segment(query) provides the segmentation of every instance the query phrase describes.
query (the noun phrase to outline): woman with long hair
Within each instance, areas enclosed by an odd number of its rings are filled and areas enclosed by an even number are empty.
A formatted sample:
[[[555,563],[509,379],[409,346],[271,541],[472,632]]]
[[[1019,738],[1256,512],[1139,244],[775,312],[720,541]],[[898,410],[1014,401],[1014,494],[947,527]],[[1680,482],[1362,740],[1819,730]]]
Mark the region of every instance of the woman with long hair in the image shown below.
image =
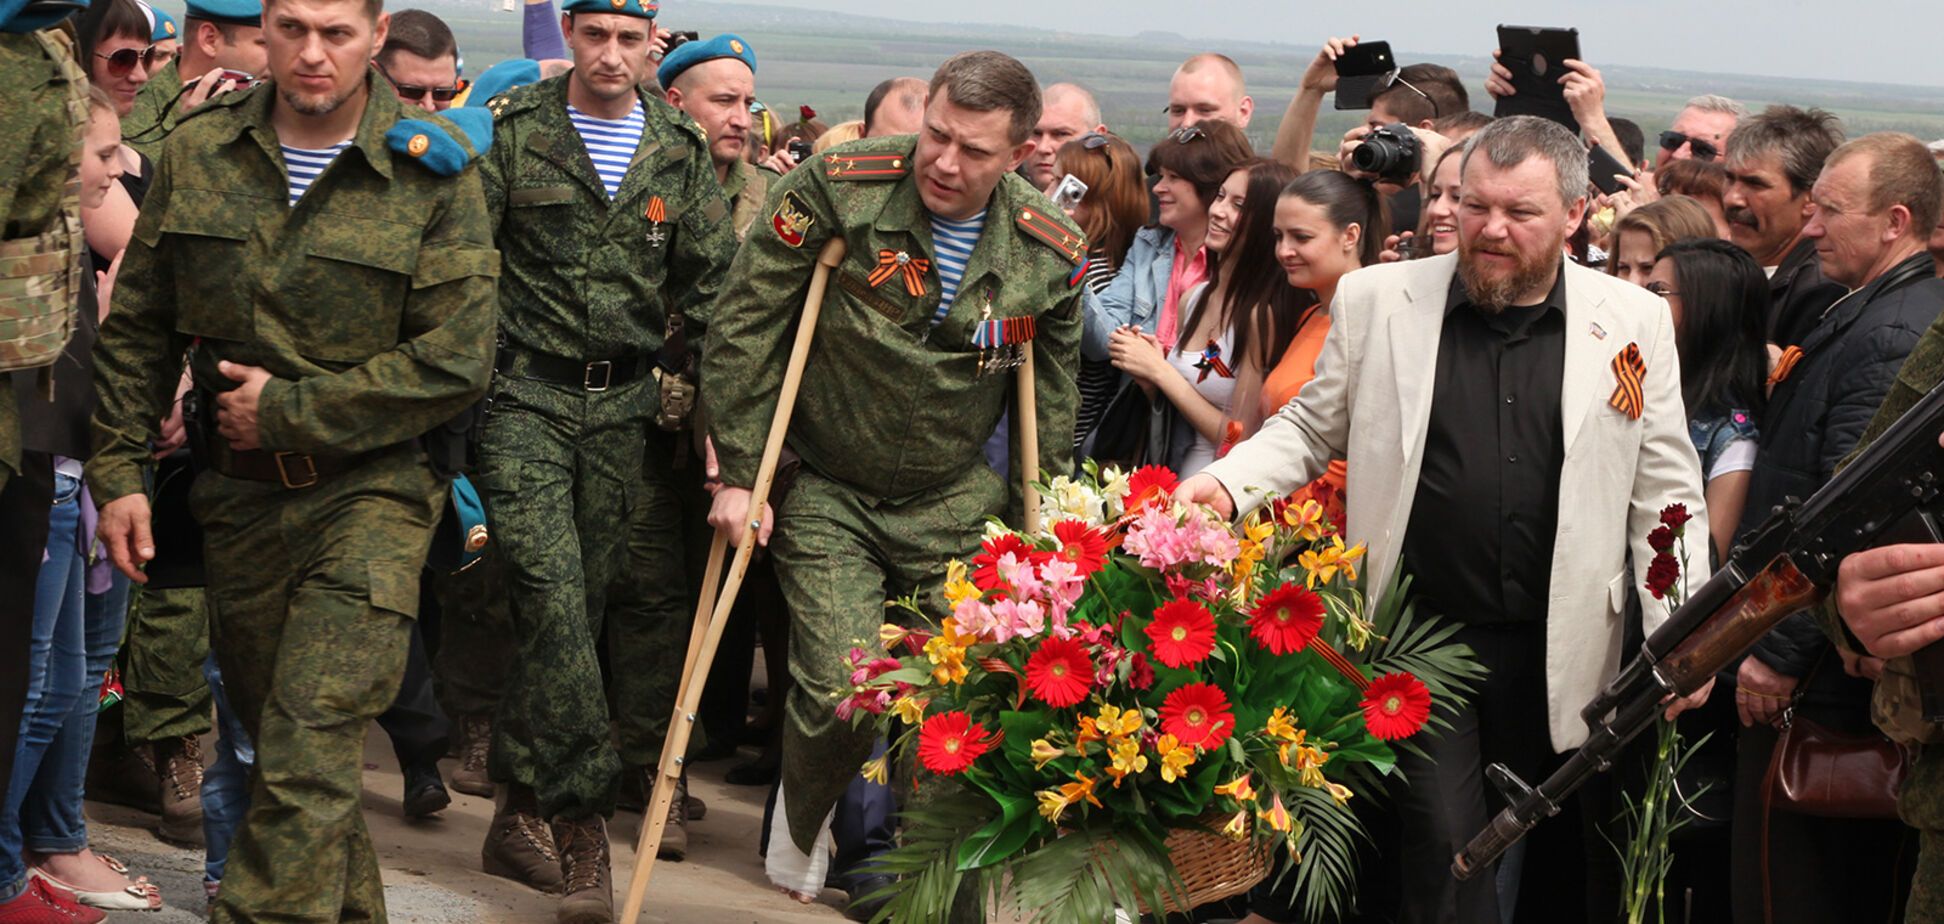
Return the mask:
[[[1083,280],[1091,293],[1104,293],[1120,272],[1136,235],[1148,218],[1147,192],[1138,156],[1126,140],[1108,133],[1091,133],[1063,144],[1054,161],[1055,177],[1074,176],[1086,185],[1087,191],[1070,215],[1084,232],[1090,248]],[[1076,421],[1075,446],[1078,450],[1087,435],[1092,432],[1119,385],[1120,375],[1109,360],[1082,357],[1077,382],[1080,399]]]
[[[1168,464],[1184,477],[1214,461],[1219,446],[1239,436],[1244,428],[1239,418],[1255,419],[1265,371],[1285,348],[1304,300],[1302,294],[1289,286],[1274,260],[1274,206],[1280,191],[1295,174],[1287,165],[1260,158],[1236,167],[1217,190],[1209,206],[1205,245],[1214,256],[1210,280],[1184,295],[1187,316],[1174,349],[1164,349],[1155,336],[1132,330],[1115,331],[1109,349],[1115,366],[1171,403],[1176,412],[1177,434]]]
[[[1645,287],[1661,252],[1675,243],[1690,240],[1715,238],[1713,221],[1700,202],[1685,195],[1671,195],[1631,210],[1615,221],[1612,234],[1612,248],[1606,266],[1608,274]]]

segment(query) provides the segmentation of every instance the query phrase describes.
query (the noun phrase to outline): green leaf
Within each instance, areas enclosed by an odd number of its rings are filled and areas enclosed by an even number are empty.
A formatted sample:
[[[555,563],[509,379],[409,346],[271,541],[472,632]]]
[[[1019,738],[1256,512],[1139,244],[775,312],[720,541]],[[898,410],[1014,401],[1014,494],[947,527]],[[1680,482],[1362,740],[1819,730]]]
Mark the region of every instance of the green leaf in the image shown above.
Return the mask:
[[[1000,795],[998,799],[1002,814],[984,825],[961,845],[958,856],[958,868],[961,872],[998,863],[1020,850],[1034,831],[1038,817],[1035,800],[1031,797]]]

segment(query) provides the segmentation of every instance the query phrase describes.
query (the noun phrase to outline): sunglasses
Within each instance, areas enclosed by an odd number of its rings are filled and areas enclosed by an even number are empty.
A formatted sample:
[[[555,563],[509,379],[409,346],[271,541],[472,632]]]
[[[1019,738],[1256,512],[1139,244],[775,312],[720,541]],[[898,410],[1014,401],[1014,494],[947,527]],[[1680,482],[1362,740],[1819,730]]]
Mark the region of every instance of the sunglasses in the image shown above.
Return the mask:
[[[153,71],[169,58],[165,53],[160,51],[152,44],[144,48],[124,48],[109,54],[95,52],[93,56],[108,61],[108,75],[118,78],[124,77],[131,73],[139,62],[146,70]]]
[[[1205,138],[1208,134],[1198,125],[1192,125],[1177,129],[1170,133],[1168,137],[1177,143],[1186,143]],[[1105,144],[1104,137],[1100,143]]]
[[[1401,77],[1401,70],[1391,70],[1380,78],[1377,93],[1382,93],[1396,86],[1401,86],[1409,90],[1422,98],[1432,106],[1434,118],[1441,118],[1442,114],[1437,101],[1425,92]]]
[[[1720,154],[1719,149],[1712,143],[1706,140],[1692,137],[1683,133],[1671,130],[1661,132],[1659,142],[1661,148],[1670,152],[1678,149],[1684,144],[1688,144],[1694,158],[1705,161],[1712,161]]]
[[[392,83],[400,99],[414,102],[422,100],[428,93],[435,102],[449,102],[466,89],[470,82],[461,78],[455,86],[443,87],[430,87],[399,83],[391,78],[383,69],[379,68],[381,73]]]

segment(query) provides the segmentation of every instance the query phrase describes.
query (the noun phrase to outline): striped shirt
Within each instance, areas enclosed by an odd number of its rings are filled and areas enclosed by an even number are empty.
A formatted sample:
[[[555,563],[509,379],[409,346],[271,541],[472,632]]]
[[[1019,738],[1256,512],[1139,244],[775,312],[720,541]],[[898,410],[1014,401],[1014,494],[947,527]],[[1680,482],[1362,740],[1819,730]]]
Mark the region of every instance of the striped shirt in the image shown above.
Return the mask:
[[[985,209],[970,218],[962,221],[947,220],[935,214],[930,217],[937,267],[941,282],[941,298],[939,306],[930,322],[934,327],[946,317],[953,303],[974,248],[981,235],[987,214]]]
[[[571,105],[567,106],[570,119],[581,138],[610,199],[615,197],[642,138],[645,124],[644,111],[638,100],[626,118],[615,120],[600,119],[587,115]]]
[[[314,181],[332,162],[337,156],[352,144],[350,139],[324,149],[304,149],[280,144],[288,175],[289,206],[294,208]]]

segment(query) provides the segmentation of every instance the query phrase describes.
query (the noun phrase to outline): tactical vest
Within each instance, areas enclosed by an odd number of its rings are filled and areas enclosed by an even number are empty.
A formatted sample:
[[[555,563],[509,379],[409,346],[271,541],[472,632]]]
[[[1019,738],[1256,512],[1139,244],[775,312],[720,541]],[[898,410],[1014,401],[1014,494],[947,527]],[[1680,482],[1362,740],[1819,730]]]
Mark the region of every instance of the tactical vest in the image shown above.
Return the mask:
[[[80,220],[79,198],[81,150],[89,114],[87,77],[75,60],[72,41],[61,29],[42,29],[33,34],[50,60],[57,64],[66,88],[66,110],[71,129],[68,178],[61,198],[59,219],[49,230],[31,237],[0,240],[0,372],[48,366],[59,357],[75,330],[86,248]]]

